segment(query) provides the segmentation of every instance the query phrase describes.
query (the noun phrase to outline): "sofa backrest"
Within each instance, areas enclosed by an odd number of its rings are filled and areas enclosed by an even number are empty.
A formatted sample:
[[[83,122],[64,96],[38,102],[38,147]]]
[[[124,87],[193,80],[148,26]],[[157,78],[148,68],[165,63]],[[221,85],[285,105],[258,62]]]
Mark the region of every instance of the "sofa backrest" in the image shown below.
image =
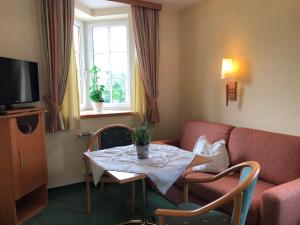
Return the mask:
[[[180,140],[179,147],[186,150],[192,151],[198,139],[201,135],[205,135],[210,143],[213,143],[220,140],[224,140],[227,144],[229,139],[230,133],[231,131],[234,127],[230,125],[223,124],[211,122],[201,121],[189,121],[184,124]]]
[[[281,134],[245,128],[236,128],[232,130],[229,140],[228,148],[230,159],[230,164],[233,165],[240,163],[244,161],[252,160],[256,161],[261,165],[260,178],[268,182],[278,185],[295,179],[300,177],[300,137]]]

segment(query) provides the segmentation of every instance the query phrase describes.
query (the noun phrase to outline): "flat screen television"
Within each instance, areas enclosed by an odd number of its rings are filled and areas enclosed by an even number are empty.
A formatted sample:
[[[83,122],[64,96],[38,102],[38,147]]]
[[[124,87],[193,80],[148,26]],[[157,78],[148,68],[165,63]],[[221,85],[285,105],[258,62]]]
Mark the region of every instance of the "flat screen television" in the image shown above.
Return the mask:
[[[34,62],[8,58],[0,57],[0,105],[4,105],[7,109],[11,108],[13,104],[28,103],[39,101],[40,97],[39,96],[38,66],[38,64]]]

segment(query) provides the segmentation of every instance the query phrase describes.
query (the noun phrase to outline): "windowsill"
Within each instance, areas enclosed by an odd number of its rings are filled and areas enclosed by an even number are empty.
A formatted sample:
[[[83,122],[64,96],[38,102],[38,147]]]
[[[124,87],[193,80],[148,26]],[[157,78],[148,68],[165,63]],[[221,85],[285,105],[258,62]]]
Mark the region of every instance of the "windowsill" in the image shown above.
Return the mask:
[[[123,116],[134,115],[135,113],[135,112],[127,110],[103,110],[103,112],[96,112],[92,110],[84,110],[80,111],[80,118],[83,119],[91,118],[104,117],[119,116]]]

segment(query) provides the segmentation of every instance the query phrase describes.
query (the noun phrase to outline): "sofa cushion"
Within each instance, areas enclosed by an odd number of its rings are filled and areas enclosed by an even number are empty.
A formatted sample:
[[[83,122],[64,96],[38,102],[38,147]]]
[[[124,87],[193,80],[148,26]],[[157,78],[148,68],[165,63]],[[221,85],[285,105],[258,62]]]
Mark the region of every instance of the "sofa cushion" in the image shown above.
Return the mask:
[[[230,175],[220,179],[214,182],[204,183],[191,184],[189,190],[189,194],[193,196],[198,197],[200,201],[204,201],[208,203],[221,197],[232,190],[232,189],[238,185],[239,179],[239,174],[235,173],[237,174]],[[259,220],[261,199],[261,196],[264,191],[273,187],[275,185],[259,180],[258,181],[256,187],[255,193],[254,193],[247,220],[247,224],[252,225],[257,225]],[[198,172],[187,175],[187,178],[192,179],[196,179],[209,177],[214,176],[211,174]],[[222,210],[230,214],[232,213],[233,203],[223,205]],[[180,181],[175,184],[178,186],[182,186]],[[192,198],[191,200],[196,198]]]
[[[295,179],[300,177],[300,165],[299,161],[300,157],[300,137],[293,136],[245,128],[236,128],[232,130],[229,141],[228,148],[231,166],[246,161],[253,160],[258,162],[261,166],[260,179],[275,184],[281,184]]]
[[[179,147],[186,150],[192,151],[196,142],[201,135],[206,135],[207,139],[211,144],[221,140],[223,139],[227,143],[228,143],[229,137],[231,131],[234,127],[230,125],[203,121],[190,121],[186,122],[183,128]]]
[[[207,172],[210,173],[219,173],[227,169],[229,165],[229,157],[228,152],[225,145],[226,144],[224,140],[219,141],[212,144],[210,144],[207,140],[205,136],[200,136],[193,150],[193,152],[197,155],[203,156],[208,158],[210,161],[211,159],[210,163],[199,165],[193,167],[193,171]]]

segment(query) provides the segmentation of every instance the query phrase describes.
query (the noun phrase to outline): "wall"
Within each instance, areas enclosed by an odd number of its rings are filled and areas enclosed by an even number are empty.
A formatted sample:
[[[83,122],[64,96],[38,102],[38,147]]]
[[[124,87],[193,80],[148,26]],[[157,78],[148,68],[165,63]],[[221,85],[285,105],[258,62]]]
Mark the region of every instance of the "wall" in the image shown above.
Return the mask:
[[[0,27],[1,30],[0,35],[0,56],[7,57],[30,60],[35,61],[39,63],[39,70],[41,70],[41,49],[40,34],[38,28],[37,30],[38,25],[37,2],[33,0],[26,1],[20,1],[14,0],[12,1],[0,0],[0,16],[1,14]],[[40,79],[41,85],[44,81]]]
[[[181,13],[180,18],[180,96],[182,120],[193,118],[226,123],[242,126],[280,132],[289,134],[300,135],[300,99],[300,38],[299,19],[300,1],[296,0],[228,0],[224,1],[214,0],[206,0],[197,5]],[[239,100],[225,107],[225,81],[220,79],[221,67],[221,60],[226,57],[231,57],[239,60],[242,64],[242,71],[239,78]]]
[[[0,24],[0,56],[24,59],[39,62],[41,97],[45,91],[45,75],[42,60],[43,49],[41,43],[40,34],[39,30],[37,0],[29,0],[25,1],[15,0],[0,0],[0,13],[1,17]],[[159,67],[160,72],[159,87],[160,91],[159,102],[161,117],[161,122],[155,130],[154,135],[155,138],[172,138],[178,136],[178,131],[177,127],[179,114],[178,113],[178,104],[179,68],[178,57],[179,53],[178,40],[178,14],[173,11],[164,10],[161,14],[160,33],[161,43],[161,47]],[[46,138],[49,178],[48,187],[54,187],[69,184],[76,182],[82,181],[84,172],[82,160],[82,152],[87,148],[88,138],[84,137],[77,137],[78,131],[67,131],[54,134],[47,134]],[[116,123],[122,123],[132,125],[133,121],[133,116],[121,116],[117,117],[108,117],[82,120],[82,130],[89,130],[93,131],[106,125]]]
[[[154,138],[158,139],[163,138],[173,138],[178,137],[179,133],[179,63],[179,15],[177,11],[164,7],[160,14],[159,20],[160,26],[159,32],[160,32],[159,40],[160,38],[159,79],[158,85],[159,91],[159,96],[158,101],[160,109],[160,115],[161,121],[159,125],[155,128],[154,133]]]

